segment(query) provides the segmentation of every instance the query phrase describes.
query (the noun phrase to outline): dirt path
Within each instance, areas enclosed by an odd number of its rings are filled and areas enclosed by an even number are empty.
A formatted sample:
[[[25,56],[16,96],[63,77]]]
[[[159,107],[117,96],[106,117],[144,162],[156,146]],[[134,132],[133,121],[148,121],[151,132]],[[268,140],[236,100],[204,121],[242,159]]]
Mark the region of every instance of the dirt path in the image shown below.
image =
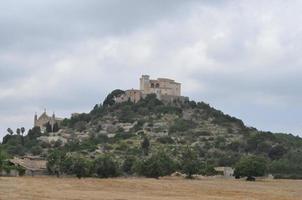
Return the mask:
[[[150,179],[125,179],[121,178],[115,179],[83,179],[79,180],[75,178],[62,178],[58,179],[53,177],[24,177],[12,178],[0,177],[0,200],[79,200],[83,199],[88,200],[201,200],[205,199],[214,200],[267,200],[302,200],[302,181],[286,180],[270,180],[251,182],[246,182],[242,180],[207,179],[201,180],[186,180],[178,178],[170,178],[158,180]]]

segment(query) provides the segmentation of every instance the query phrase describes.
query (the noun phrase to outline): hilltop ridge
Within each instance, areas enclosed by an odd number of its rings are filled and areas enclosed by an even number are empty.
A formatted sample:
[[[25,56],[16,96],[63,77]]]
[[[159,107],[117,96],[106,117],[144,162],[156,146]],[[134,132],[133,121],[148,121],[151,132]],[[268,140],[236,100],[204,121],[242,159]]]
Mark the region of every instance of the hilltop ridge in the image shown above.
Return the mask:
[[[285,134],[258,131],[256,128],[248,127],[241,120],[223,113],[224,112],[215,109],[208,104],[201,102],[176,100],[167,102],[160,101],[155,94],[149,94],[137,102],[127,101],[116,103],[116,98],[125,93],[123,90],[113,90],[102,103],[96,104],[90,112],[74,115],[70,118],[62,121],[59,129],[55,132],[47,132],[42,133],[40,127],[35,127],[29,131],[27,135],[19,139],[20,135],[8,135],[4,137],[2,147],[11,155],[20,155],[29,154],[38,155],[47,158],[52,151],[59,150],[72,153],[69,155],[80,155],[93,160],[100,155],[108,154],[113,155],[121,164],[130,157],[145,159],[145,156],[156,154],[156,152],[163,151],[172,156],[176,161],[181,159],[186,148],[190,147],[196,154],[196,158],[206,166],[234,166],[242,156],[249,155],[261,156],[267,159],[272,173],[284,176],[302,176],[301,169],[302,158],[301,154],[302,146],[302,139],[296,136]],[[147,154],[143,148],[144,142],[147,142]]]

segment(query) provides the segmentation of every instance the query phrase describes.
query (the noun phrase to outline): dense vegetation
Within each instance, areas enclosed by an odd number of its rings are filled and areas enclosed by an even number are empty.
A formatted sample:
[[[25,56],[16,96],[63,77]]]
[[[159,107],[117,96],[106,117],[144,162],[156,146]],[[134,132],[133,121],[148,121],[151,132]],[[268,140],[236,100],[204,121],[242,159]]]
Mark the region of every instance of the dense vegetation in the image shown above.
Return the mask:
[[[135,104],[130,101],[118,104],[113,101],[115,97],[125,92],[121,90],[116,90],[109,94],[103,103],[95,105],[91,112],[80,114],[64,120],[58,133],[41,133],[40,129],[36,127],[28,131],[27,135],[23,136],[21,129],[14,134],[12,130],[8,129],[8,134],[4,137],[1,147],[9,156],[29,154],[39,155],[48,160],[48,169],[50,173],[59,176],[63,174],[74,175],[80,177],[92,176],[104,178],[122,175],[138,175],[157,178],[178,171],[185,173],[190,178],[194,174],[213,175],[217,173],[213,168],[217,166],[230,166],[236,168],[235,175],[248,177],[261,176],[271,172],[276,178],[302,178],[302,138],[293,135],[258,131],[254,128],[246,127],[242,121],[215,109],[203,102],[197,103],[193,101],[183,102],[176,101],[168,103],[164,103],[158,100],[155,95],[150,95]],[[51,135],[62,137],[68,135],[66,142],[59,140],[49,143],[39,140],[39,136],[48,136]]]

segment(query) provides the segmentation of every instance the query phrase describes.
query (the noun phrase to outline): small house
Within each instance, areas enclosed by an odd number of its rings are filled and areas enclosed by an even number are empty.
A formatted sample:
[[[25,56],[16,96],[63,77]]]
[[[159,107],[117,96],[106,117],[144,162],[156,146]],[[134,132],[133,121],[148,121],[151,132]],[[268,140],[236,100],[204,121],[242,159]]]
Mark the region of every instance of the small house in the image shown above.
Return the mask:
[[[234,172],[234,169],[230,167],[215,167],[215,169],[214,167],[215,171],[220,172],[224,175],[223,176],[228,178],[233,176]]]
[[[14,157],[14,158],[9,160],[9,162],[17,167],[21,167],[25,169],[25,174],[23,175],[31,176],[40,175],[44,175],[47,173],[47,169],[46,165],[47,161],[40,158],[41,157],[28,156],[26,157],[20,158]]]

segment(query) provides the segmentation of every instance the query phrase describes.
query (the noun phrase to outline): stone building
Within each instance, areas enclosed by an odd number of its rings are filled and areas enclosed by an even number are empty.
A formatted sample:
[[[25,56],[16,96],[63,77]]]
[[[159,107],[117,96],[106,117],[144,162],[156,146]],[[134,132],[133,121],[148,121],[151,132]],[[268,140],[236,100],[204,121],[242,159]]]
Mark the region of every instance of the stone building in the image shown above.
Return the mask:
[[[47,165],[46,167],[47,161],[39,157],[35,156],[25,156],[21,158],[14,157],[14,158],[9,160],[9,163],[11,163],[11,165],[19,166],[25,169],[25,174],[23,175],[29,176],[42,175],[46,175],[47,173]],[[12,171],[10,175],[13,176],[18,176],[18,174],[16,172]]]
[[[148,94],[156,94],[156,97],[160,100],[164,101],[165,102],[171,102],[175,100],[177,100],[184,101],[189,99],[186,97],[181,96],[181,83],[175,82],[174,80],[166,78],[159,78],[155,80],[149,78],[151,77],[147,75],[143,75],[140,79],[140,88],[139,90],[135,89],[126,90],[124,94],[119,96],[115,98],[115,102],[118,103],[124,102],[129,100],[135,103],[137,103],[141,98],[145,98]]]
[[[160,96],[164,95],[173,96],[181,96],[181,84],[176,82],[173,80],[165,78],[158,78],[157,80],[153,80],[149,78],[151,77],[147,75],[143,75],[140,79],[140,90],[141,90],[143,94],[156,94],[160,99]]]
[[[38,118],[37,114],[35,114],[34,119],[34,127],[40,127],[41,131],[41,132],[45,132],[47,124],[49,124],[51,126],[51,130],[53,131],[56,124],[58,127],[63,119],[59,118],[56,117],[54,112],[52,116],[48,116],[46,112],[46,110],[44,110],[44,112]]]
[[[124,102],[130,100],[132,102],[136,103],[141,99],[143,95],[141,91],[142,90],[133,89],[129,89],[131,90],[127,90],[126,89],[125,94],[124,94],[120,96],[115,98],[115,102],[118,103]]]
[[[215,171],[220,172],[224,177],[228,178],[232,178],[234,173],[234,169],[230,167],[215,167],[215,169],[214,167]]]

